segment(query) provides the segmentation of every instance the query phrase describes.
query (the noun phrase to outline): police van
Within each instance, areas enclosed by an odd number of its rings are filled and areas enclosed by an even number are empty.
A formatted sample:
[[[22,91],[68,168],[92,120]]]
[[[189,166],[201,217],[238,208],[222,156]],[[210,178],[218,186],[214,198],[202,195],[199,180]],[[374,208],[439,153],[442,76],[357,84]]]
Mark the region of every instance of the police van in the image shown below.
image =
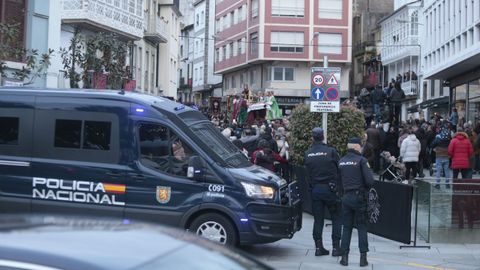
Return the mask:
[[[296,183],[287,184],[285,180],[262,168],[255,166],[199,112],[183,105],[163,98],[122,91],[25,89],[0,88],[0,213],[13,213],[96,215],[127,219],[138,219],[181,227],[214,241],[227,245],[265,243],[292,237],[302,226],[301,204]]]

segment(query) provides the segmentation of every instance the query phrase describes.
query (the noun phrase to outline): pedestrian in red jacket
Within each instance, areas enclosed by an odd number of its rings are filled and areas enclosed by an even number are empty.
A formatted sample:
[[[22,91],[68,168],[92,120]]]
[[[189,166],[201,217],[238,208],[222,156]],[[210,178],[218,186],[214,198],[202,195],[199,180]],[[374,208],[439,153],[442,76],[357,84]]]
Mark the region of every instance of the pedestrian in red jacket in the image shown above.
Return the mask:
[[[469,161],[471,156],[473,155],[473,148],[468,136],[465,132],[457,132],[454,136],[450,143],[448,147],[448,154],[452,160],[451,165],[453,172],[453,178],[456,179],[458,178],[458,174],[461,173],[462,175],[462,179],[472,179],[472,172]]]

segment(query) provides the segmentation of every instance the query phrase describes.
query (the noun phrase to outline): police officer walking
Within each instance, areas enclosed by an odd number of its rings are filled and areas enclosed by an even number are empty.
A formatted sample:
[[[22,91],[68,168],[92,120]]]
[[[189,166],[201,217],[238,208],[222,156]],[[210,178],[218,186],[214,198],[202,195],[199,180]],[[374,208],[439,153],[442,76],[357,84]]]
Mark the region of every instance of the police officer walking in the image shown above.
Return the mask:
[[[343,253],[340,264],[346,266],[348,265],[348,256],[354,220],[356,221],[359,242],[360,258],[360,266],[368,266],[367,255],[368,249],[367,226],[367,200],[368,192],[374,181],[373,175],[366,159],[361,154],[361,139],[356,137],[348,139],[348,153],[340,159],[339,164],[340,177],[343,188],[342,206],[343,230],[341,240],[341,249]]]
[[[314,218],[313,238],[316,246],[315,256],[329,255],[329,251],[324,248],[322,238],[324,222],[325,207],[327,207],[332,220],[332,241],[333,245],[332,256],[340,256],[341,252],[339,245],[341,235],[340,218],[340,200],[336,193],[336,187],[339,181],[338,172],[338,164],[339,156],[337,152],[334,148],[330,147],[323,143],[324,137],[324,133],[323,129],[317,127],[312,130],[313,144],[311,148],[305,152],[305,164],[309,174],[312,202],[312,210]]]

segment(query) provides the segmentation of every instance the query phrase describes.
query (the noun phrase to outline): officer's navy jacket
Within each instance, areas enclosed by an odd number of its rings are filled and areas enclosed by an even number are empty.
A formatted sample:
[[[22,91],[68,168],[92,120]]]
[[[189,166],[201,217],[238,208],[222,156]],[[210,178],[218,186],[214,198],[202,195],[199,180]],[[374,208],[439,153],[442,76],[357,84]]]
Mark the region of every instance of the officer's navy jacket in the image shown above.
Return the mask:
[[[340,159],[339,164],[340,179],[341,179],[344,194],[345,193],[351,191],[368,191],[371,186],[373,186],[374,182],[373,174],[368,164],[367,158],[362,157],[360,153],[352,149],[349,149],[346,155]]]

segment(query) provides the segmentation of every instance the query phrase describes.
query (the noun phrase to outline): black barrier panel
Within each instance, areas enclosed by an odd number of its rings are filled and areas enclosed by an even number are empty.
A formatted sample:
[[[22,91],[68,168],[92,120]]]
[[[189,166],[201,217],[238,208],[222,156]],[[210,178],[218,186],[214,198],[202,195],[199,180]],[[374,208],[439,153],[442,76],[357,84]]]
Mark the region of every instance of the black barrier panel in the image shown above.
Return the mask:
[[[305,167],[297,166],[292,166],[292,179],[293,179],[298,182],[299,185],[302,202],[303,211],[312,214],[312,210],[311,195],[309,186],[308,181],[309,178],[306,170]]]
[[[407,244],[411,244],[411,218],[413,193],[414,187],[411,185],[400,184],[391,182],[385,182],[375,181],[374,188],[378,196],[379,211],[376,223],[370,222],[368,229],[370,233],[392,240]]]
[[[391,240],[407,244],[411,244],[411,214],[412,210],[413,186],[391,182],[385,182],[375,181],[374,188],[374,192],[370,192],[370,199],[376,195],[376,199],[370,201],[377,204],[369,210],[369,218],[370,222],[368,232]],[[308,177],[305,167],[293,166],[292,171],[292,178],[299,183],[303,207],[303,211],[312,214],[310,189],[308,183]],[[325,210],[325,217],[329,220],[329,213]]]

